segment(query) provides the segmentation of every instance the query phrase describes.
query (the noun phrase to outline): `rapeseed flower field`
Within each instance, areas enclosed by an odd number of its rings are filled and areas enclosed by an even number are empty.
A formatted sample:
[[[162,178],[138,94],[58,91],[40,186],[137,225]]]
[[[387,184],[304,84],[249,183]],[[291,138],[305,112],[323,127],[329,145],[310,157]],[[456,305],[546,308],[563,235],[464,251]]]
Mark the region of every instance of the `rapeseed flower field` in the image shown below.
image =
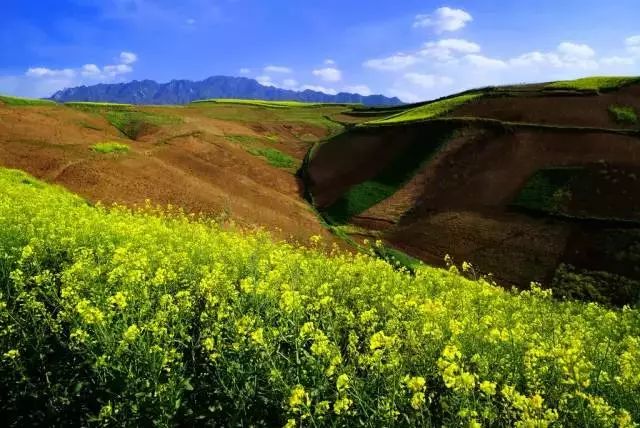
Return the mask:
[[[320,427],[367,426],[577,426],[632,427],[640,418],[640,311],[630,308],[615,310],[594,304],[558,300],[537,286],[526,292],[508,291],[482,279],[473,282],[452,269],[417,267],[412,275],[368,254],[345,254],[315,239],[305,247],[273,241],[266,233],[236,230],[174,209],[93,206],[62,189],[42,183],[19,171],[0,170],[0,383],[0,412],[11,425],[116,426],[175,425]]]

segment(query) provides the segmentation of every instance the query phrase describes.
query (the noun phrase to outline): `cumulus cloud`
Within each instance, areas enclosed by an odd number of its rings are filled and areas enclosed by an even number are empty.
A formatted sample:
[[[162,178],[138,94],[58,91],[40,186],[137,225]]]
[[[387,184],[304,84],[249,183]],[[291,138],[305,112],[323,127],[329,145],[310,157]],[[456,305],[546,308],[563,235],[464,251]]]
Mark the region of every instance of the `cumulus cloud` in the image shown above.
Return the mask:
[[[460,9],[455,9],[448,7],[440,7],[431,14],[423,14],[415,16],[414,27],[419,28],[432,28],[438,34],[445,32],[451,32],[459,30],[466,26],[467,23],[473,20],[472,16],[464,10]]]
[[[274,82],[273,82],[271,77],[267,75],[263,75],[256,77],[256,81],[262,85],[265,86],[275,86]]]
[[[608,57],[604,58],[600,61],[603,65],[608,66],[628,66],[633,65],[635,64],[635,60],[633,58],[616,56],[611,56],[613,57]]]
[[[596,52],[589,46],[585,44],[578,44],[571,42],[561,42],[554,51],[548,52],[533,51],[523,54],[508,61],[509,65],[520,67],[530,67],[535,66],[539,67],[562,68],[589,69],[593,69],[598,68],[598,61],[596,57]]]
[[[371,90],[368,86],[364,85],[351,85],[353,86],[348,86],[343,89],[346,92],[359,94],[363,96],[368,96],[372,94]]]
[[[119,63],[128,65],[132,64],[136,62],[138,58],[136,54],[131,52],[124,51],[122,52],[121,52],[119,57],[121,62]]]
[[[487,69],[500,69],[505,68],[509,65],[506,62],[501,60],[487,57],[482,55],[475,54],[471,54],[464,57],[468,63],[478,68]]]
[[[629,53],[640,56],[640,35],[634,35],[636,36],[631,36],[626,39],[625,42],[626,47]]]
[[[293,79],[284,79],[282,83],[282,87],[286,89],[294,89],[298,87],[299,86],[299,82],[297,80]]]
[[[405,69],[417,63],[418,59],[413,55],[400,53],[384,58],[367,60],[363,64],[365,67],[377,70],[386,71],[396,71]]]
[[[444,39],[436,41],[425,43],[424,48],[419,53],[424,56],[430,57],[442,61],[449,61],[459,54],[474,54],[481,51],[481,47],[476,43],[461,39]]]
[[[98,81],[105,82],[111,81],[120,76],[130,73],[134,70],[131,65],[137,61],[137,54],[130,52],[124,51],[119,54],[119,64],[106,65],[101,68],[97,65],[92,63],[86,64],[76,69],[67,68],[63,69],[52,69],[44,67],[34,67],[30,68],[25,72],[25,76],[32,79],[46,80],[50,81],[48,86],[60,88],[66,87],[83,83],[94,83]]]
[[[558,45],[557,50],[566,60],[571,61],[575,61],[588,60],[594,57],[596,53],[591,47],[585,44],[578,44],[570,42],[563,42]]]
[[[412,72],[404,74],[403,78],[409,83],[423,88],[432,88],[438,86],[445,86],[453,84],[453,79],[449,77],[445,76],[441,76],[432,74],[425,74]]]
[[[25,74],[28,77],[40,78],[59,79],[67,79],[75,77],[76,73],[73,69],[51,69],[43,67],[34,67],[28,69]]]
[[[329,88],[317,85],[304,85],[298,90],[309,90],[318,92],[322,92],[326,94],[332,95],[336,95],[337,91],[334,89]]]
[[[312,71],[313,75],[318,77],[327,82],[339,82],[342,78],[342,74],[340,70],[334,67],[325,67],[327,68],[316,69]]]
[[[282,66],[270,65],[268,65],[262,70],[266,73],[277,73],[288,74],[293,72],[290,68]]]

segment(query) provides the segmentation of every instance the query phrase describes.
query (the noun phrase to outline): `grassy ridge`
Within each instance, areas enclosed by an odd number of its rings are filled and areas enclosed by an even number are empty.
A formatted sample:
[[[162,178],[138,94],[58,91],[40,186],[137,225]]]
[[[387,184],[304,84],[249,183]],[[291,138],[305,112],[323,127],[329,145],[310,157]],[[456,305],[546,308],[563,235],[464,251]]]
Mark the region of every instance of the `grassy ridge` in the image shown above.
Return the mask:
[[[55,101],[43,99],[37,99],[20,97],[0,95],[0,103],[11,106],[47,106],[56,105]]]
[[[274,243],[263,235],[243,234],[176,213],[94,208],[60,188],[44,185],[18,171],[0,171],[0,360],[0,413],[18,425],[198,425],[202,424],[276,426],[413,426],[438,425],[545,426],[552,423],[567,426],[629,426],[640,417],[640,313],[633,308],[615,312],[593,304],[555,301],[538,288],[518,295],[435,268],[417,267],[415,277],[395,270],[385,262],[363,255],[336,254],[329,257],[318,251]]]
[[[482,96],[481,92],[468,94],[445,99],[427,104],[381,119],[372,120],[358,126],[369,126],[404,123],[408,122],[426,120],[437,117],[450,111],[461,105],[471,101]]]
[[[601,91],[614,90],[627,85],[635,83],[640,83],[640,77],[628,77],[606,76],[595,76],[578,79],[565,81],[554,82],[545,86],[545,89],[556,89],[579,90],[590,90]]]
[[[289,101],[273,101],[254,99],[230,99],[223,98],[221,99],[209,99],[193,101],[194,104],[201,103],[239,104],[263,107],[276,108],[307,107],[316,107],[339,106],[358,106],[362,104],[338,103],[323,103],[311,102]]]

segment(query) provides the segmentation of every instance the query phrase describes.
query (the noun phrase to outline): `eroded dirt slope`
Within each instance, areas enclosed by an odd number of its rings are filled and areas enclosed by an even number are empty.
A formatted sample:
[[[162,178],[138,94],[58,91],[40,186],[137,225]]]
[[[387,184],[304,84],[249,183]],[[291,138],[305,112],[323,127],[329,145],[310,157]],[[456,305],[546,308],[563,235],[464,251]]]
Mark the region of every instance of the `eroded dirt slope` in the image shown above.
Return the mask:
[[[265,227],[281,237],[305,240],[311,235],[318,234],[332,239],[303,198],[298,180],[291,169],[286,170],[271,166],[265,158],[250,154],[247,147],[272,147],[300,162],[313,141],[335,132],[335,124],[322,120],[323,115],[337,113],[336,108],[315,112],[293,112],[290,120],[282,113],[254,107],[205,105],[189,107],[142,107],[136,110],[178,118],[168,126],[149,126],[133,142],[108,122],[102,114],[77,110],[66,106],[36,107],[20,107],[0,106],[0,166],[25,170],[39,178],[62,185],[92,201],[107,203],[142,204],[148,199],[157,204],[171,204],[182,207],[187,211],[227,217],[242,225]],[[115,141],[128,144],[131,152],[124,154],[100,154],[91,150],[91,145],[106,141]]]

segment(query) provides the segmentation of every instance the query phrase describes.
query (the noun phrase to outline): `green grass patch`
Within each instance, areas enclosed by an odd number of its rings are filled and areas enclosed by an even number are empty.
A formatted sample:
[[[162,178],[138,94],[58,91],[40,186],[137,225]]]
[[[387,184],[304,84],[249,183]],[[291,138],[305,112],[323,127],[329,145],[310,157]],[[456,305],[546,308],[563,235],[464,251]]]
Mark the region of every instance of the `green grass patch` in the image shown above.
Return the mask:
[[[253,99],[207,99],[203,100],[192,101],[193,104],[204,103],[235,104],[248,105],[261,107],[276,108],[307,107],[345,106],[349,106],[353,107],[361,105],[355,103],[351,104],[347,103],[321,103],[311,102],[289,101],[273,101]]]
[[[150,126],[161,126],[178,124],[182,122],[180,118],[169,115],[128,110],[112,110],[107,112],[105,116],[108,121],[125,135],[132,139],[136,139],[144,129]]]
[[[336,224],[345,224],[354,216],[363,212],[391,196],[396,192],[434,155],[450,136],[448,131],[435,131],[423,141],[413,143],[410,147],[403,152],[398,154],[377,176],[355,185],[350,188],[333,204],[322,213],[328,222]]]
[[[226,135],[225,138],[228,141],[244,146],[252,147],[260,144],[264,142],[264,139],[260,137],[249,135],[244,135],[241,134],[237,135]]]
[[[595,77],[579,78],[581,79],[554,82],[546,85],[544,89],[556,89],[579,90],[590,90],[601,91],[614,90],[626,85],[640,82],[640,77],[629,77],[607,76],[593,76]]]
[[[327,251],[274,242],[264,233],[243,232],[179,212],[93,207],[63,189],[48,185],[34,186],[24,172],[0,170],[0,381],[3,386],[0,414],[20,426],[122,426],[294,426],[341,427],[364,426],[499,426],[612,426],[640,419],[640,354],[638,309],[613,310],[596,304],[555,300],[538,288],[520,294],[436,268],[418,266],[413,276],[371,256],[340,253],[328,257]]]
[[[98,143],[91,146],[92,151],[104,154],[111,153],[127,153],[130,149],[129,145],[117,142],[104,142],[102,143]]]
[[[529,178],[512,203],[513,206],[541,212],[552,213],[559,213],[565,210],[567,204],[571,199],[570,184],[572,179],[578,175],[583,169],[579,167],[560,167],[556,168],[547,168],[537,171],[533,176]]]
[[[638,118],[636,112],[634,108],[629,106],[613,106],[613,105],[608,108],[609,112],[615,120],[617,122],[623,124],[638,124]]]
[[[466,103],[483,96],[483,94],[477,93],[472,93],[429,103],[412,109],[406,110],[394,115],[381,119],[372,120],[357,126],[370,126],[401,123],[426,120],[434,118],[446,113]]]
[[[48,106],[57,105],[57,103],[51,100],[41,99],[25,98],[21,97],[9,96],[0,95],[0,103],[11,106]]]
[[[289,155],[285,154],[278,150],[273,148],[249,148],[248,150],[251,154],[265,158],[270,165],[280,168],[289,169],[295,167],[297,163],[297,161]]]
[[[75,109],[87,112],[94,113],[103,113],[107,111],[122,110],[131,110],[134,106],[130,104],[111,103],[95,102],[66,102],[64,105]]]
[[[345,129],[341,125],[328,118],[345,112],[347,108],[343,106],[327,105],[321,105],[313,107],[262,108],[241,103],[199,102],[201,103],[192,103],[186,108],[197,109],[202,114],[211,118],[251,124],[260,123],[278,125],[282,124],[293,125],[307,125],[326,129],[328,134],[334,135]],[[306,130],[295,127],[290,131],[293,135],[301,140],[305,139]]]
[[[137,139],[148,128],[169,125],[173,125],[181,123],[182,119],[178,117],[162,113],[143,111],[138,110],[135,106],[129,104],[125,104],[94,102],[69,102],[64,105],[86,112],[99,115],[103,117],[113,126],[130,139]]]

